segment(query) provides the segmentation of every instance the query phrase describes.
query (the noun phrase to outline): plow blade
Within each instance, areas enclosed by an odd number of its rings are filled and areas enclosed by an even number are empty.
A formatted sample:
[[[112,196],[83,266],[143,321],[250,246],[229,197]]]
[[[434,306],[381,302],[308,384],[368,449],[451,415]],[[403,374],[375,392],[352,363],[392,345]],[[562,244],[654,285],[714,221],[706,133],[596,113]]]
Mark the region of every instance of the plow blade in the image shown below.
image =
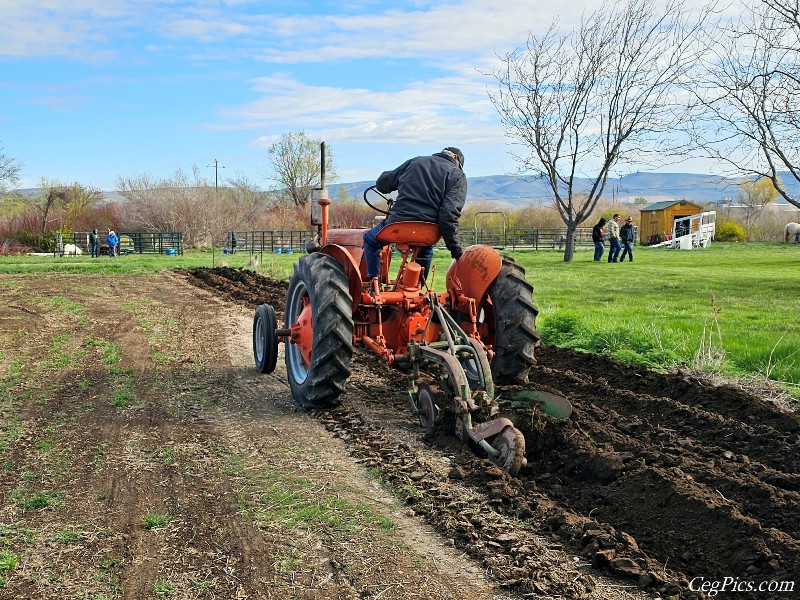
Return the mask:
[[[508,401],[513,408],[524,409],[530,409],[537,406],[541,409],[543,413],[557,419],[568,419],[572,412],[572,404],[564,397],[548,392],[537,390],[520,390],[512,392]]]

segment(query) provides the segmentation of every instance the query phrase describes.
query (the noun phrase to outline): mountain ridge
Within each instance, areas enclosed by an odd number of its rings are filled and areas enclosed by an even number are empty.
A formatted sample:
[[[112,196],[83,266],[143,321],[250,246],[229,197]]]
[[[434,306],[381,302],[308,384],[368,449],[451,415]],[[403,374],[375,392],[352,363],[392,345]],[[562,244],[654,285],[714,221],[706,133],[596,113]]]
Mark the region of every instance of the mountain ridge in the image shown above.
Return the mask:
[[[636,198],[645,198],[648,204],[668,200],[687,200],[699,203],[726,203],[736,205],[740,190],[738,185],[747,178],[726,178],[709,174],[644,172],[637,172],[617,178],[609,178],[603,192],[603,198],[621,203],[633,203]],[[550,205],[553,196],[548,184],[544,180],[520,175],[490,175],[488,176],[468,177],[468,203],[484,200],[515,207],[531,204]],[[344,188],[349,197],[362,198],[364,190],[373,185],[374,181],[328,184],[329,198],[338,198],[340,188]],[[787,172],[783,178],[785,188],[795,197],[800,197],[800,184]],[[593,181],[588,178],[576,178],[576,189],[580,192],[588,192]],[[111,202],[124,200],[118,191],[103,191],[105,199]],[[36,194],[39,190],[35,188],[16,190],[28,196]],[[778,204],[786,202],[780,197]]]
[[[633,203],[636,197],[644,197],[649,204],[666,200],[686,200],[704,203],[719,203],[726,202],[736,204],[740,190],[738,186],[748,178],[725,178],[709,174],[637,172],[617,178],[609,178],[603,192],[603,198],[624,203]],[[468,202],[483,200],[501,202],[514,206],[529,204],[550,204],[553,196],[549,186],[544,180],[518,175],[493,175],[468,178]],[[353,182],[328,185],[330,198],[336,198],[343,185],[349,196],[361,197],[365,189],[375,182]],[[787,173],[784,179],[788,191],[796,197],[800,195],[800,185]],[[593,180],[587,178],[576,178],[576,189],[585,192],[589,190]]]

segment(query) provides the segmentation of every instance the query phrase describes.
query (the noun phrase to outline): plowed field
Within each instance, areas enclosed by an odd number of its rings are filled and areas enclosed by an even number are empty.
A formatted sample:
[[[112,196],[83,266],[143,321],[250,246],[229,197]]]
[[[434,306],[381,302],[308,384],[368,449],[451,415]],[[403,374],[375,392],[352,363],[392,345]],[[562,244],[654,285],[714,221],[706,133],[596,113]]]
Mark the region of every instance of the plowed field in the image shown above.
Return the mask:
[[[711,581],[732,577],[745,581],[793,580],[800,571],[800,452],[800,419],[738,388],[713,386],[683,374],[662,375],[597,356],[547,346],[540,350],[532,387],[561,392],[573,402],[574,414],[568,422],[548,421],[541,431],[527,430],[529,465],[520,478],[510,478],[482,462],[478,464],[447,438],[427,441],[445,448],[455,456],[449,478],[469,482],[493,511],[537,524],[539,534],[556,533],[569,547],[601,569],[670,595],[688,587],[688,581],[699,576]],[[408,468],[395,469],[407,426],[407,401],[393,372],[367,354],[358,356],[349,398],[339,410],[319,416],[330,430],[359,445],[353,450],[399,486],[412,482],[424,489],[425,514],[447,534],[460,538],[471,553],[496,565],[497,574],[537,591],[532,578],[541,548],[523,545],[513,528],[493,531],[480,523],[487,513],[470,501],[468,512],[480,517],[476,524],[461,512],[443,509],[457,503],[457,496],[435,503],[442,484],[434,477],[408,478]],[[195,271],[193,276],[241,301],[243,291],[219,280],[215,272]],[[249,282],[254,305],[260,299],[281,307],[283,290],[259,290],[259,283]],[[229,282],[246,274],[218,273]],[[390,443],[393,428],[400,432],[395,443]]]

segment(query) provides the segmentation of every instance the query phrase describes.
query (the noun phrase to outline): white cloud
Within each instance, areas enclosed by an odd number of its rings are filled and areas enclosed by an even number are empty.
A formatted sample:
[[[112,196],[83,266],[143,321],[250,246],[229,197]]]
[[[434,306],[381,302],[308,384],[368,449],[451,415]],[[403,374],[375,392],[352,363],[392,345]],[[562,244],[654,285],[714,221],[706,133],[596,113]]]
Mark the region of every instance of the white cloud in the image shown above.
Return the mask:
[[[350,89],[308,85],[286,75],[253,80],[254,90],[263,95],[258,100],[239,107],[231,108],[224,112],[225,123],[208,127],[226,129],[252,129],[274,132],[254,140],[254,146],[270,145],[282,131],[302,129],[332,141],[425,143],[455,136],[468,143],[502,139],[502,133],[488,118],[494,111],[482,85],[477,82],[457,77],[446,77],[415,83],[396,91],[376,91],[360,88]]]
[[[283,38],[289,47],[278,46],[268,47],[257,56],[261,60],[278,63],[319,62],[349,58],[424,58],[432,61],[492,53],[499,49],[511,49],[526,40],[529,31],[548,27],[553,18],[553,9],[540,3],[523,0],[506,0],[501,10],[485,0],[468,0],[463,2],[437,5],[427,10],[405,10],[391,9],[382,13],[363,15],[316,15],[275,19],[270,25],[272,34]],[[562,13],[570,16],[561,19],[562,24],[569,26],[587,3],[574,0],[567,0],[558,7]],[[598,4],[590,0],[588,4]]]

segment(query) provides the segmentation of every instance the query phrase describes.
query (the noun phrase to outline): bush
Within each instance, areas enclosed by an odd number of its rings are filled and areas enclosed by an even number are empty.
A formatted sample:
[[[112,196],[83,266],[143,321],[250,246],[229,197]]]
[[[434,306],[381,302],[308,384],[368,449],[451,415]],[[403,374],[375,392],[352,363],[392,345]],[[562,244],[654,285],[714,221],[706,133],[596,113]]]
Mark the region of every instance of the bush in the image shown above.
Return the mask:
[[[36,249],[43,252],[53,252],[55,245],[52,233],[49,232],[45,234],[28,230],[19,230],[14,236],[15,241],[22,245]]]
[[[734,241],[738,242],[747,240],[746,239],[745,231],[741,225],[733,221],[728,221],[721,224],[717,225],[716,229],[715,238],[716,241],[726,242]]]

